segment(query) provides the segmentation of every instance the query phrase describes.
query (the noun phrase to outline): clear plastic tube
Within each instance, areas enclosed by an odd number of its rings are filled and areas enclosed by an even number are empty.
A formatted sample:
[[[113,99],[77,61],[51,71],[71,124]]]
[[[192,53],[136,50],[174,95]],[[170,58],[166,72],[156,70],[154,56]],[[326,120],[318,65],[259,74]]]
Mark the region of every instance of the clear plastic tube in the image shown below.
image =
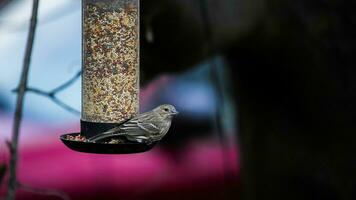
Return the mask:
[[[83,56],[82,97],[82,121],[102,123],[120,123],[132,117],[138,113],[139,107],[139,0],[83,0]]]

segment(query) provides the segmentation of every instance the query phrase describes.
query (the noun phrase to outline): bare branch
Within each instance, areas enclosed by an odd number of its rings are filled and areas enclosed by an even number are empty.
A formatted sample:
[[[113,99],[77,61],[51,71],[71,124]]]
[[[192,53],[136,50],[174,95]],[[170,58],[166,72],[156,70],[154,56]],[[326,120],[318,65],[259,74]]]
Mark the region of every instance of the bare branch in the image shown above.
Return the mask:
[[[59,100],[58,98],[54,96],[55,97],[50,97],[51,100],[56,104],[69,112],[74,113],[72,114],[79,115],[80,113],[80,111],[79,111],[63,102],[64,101]]]
[[[48,98],[56,104],[69,112],[70,112],[76,115],[79,115],[80,113],[79,111],[65,103],[56,96],[59,93],[72,85],[81,75],[81,71],[79,71],[70,79],[61,85],[48,92],[42,90],[37,88],[27,87],[25,91],[30,92],[38,95],[43,96]],[[12,91],[14,92],[18,92],[20,90],[16,89]]]
[[[27,92],[31,92],[41,96],[47,96],[50,94],[47,92],[43,91],[39,89],[27,87],[25,91]],[[16,91],[15,89],[14,91]]]
[[[65,103],[58,98],[56,96],[57,93],[47,92],[44,91],[36,88],[27,88],[26,91],[29,92],[42,96],[46,97],[53,101],[56,104],[69,112],[73,113],[74,114],[79,115],[80,113],[79,111]]]
[[[72,85],[81,75],[81,71],[78,71],[80,72],[76,72],[78,73],[70,79],[68,81],[54,89],[49,93],[54,94],[55,94],[60,92]]]
[[[26,89],[27,88],[28,76],[30,65],[33,44],[37,22],[37,18],[38,10],[39,0],[33,0],[32,15],[31,13],[30,27],[27,40],[25,54],[19,87],[19,91],[17,97],[16,107],[15,111],[13,128],[11,144],[10,166],[10,170],[7,195],[7,200],[14,200],[15,198],[16,187],[17,179],[17,175],[16,171],[17,167],[18,149],[18,144],[21,124],[23,112],[23,106]]]
[[[64,200],[70,200],[70,198],[66,193],[52,189],[43,189],[37,188],[27,185],[19,183],[17,183],[17,188],[25,191],[41,195],[50,196],[55,196],[60,198]]]

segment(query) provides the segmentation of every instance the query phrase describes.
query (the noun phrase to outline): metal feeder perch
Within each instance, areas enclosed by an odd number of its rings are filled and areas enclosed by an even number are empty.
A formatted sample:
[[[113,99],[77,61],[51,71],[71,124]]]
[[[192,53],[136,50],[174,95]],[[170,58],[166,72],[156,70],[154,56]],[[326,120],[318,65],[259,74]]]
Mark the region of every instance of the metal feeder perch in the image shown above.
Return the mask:
[[[83,16],[83,36],[82,45],[83,49],[82,82],[82,102],[81,133],[75,133],[63,135],[60,138],[66,146],[73,150],[83,152],[112,154],[144,152],[151,149],[156,143],[148,145],[143,143],[125,142],[113,143],[109,141],[104,143],[94,143],[77,140],[72,140],[67,138],[83,136],[89,138],[117,126],[138,114],[139,108],[139,0],[83,0],[82,8]]]

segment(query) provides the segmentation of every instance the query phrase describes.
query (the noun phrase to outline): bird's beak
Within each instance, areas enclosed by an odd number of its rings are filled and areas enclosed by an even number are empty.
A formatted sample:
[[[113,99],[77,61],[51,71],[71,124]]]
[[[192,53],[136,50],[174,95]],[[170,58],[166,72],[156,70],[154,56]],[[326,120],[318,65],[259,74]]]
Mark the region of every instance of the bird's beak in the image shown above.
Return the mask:
[[[178,115],[179,113],[179,112],[175,110],[176,111],[173,111],[172,115]]]

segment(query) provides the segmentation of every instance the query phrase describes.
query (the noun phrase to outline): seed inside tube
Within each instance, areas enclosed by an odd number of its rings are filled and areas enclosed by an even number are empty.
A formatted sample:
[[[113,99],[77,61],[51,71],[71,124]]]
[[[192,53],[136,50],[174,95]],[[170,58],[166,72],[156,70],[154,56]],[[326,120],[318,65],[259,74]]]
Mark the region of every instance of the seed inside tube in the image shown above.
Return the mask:
[[[137,0],[110,0],[88,0],[84,1],[83,20],[83,91],[82,120],[90,122],[111,123],[119,123],[133,117],[138,113],[139,105],[139,33],[138,5]]]

